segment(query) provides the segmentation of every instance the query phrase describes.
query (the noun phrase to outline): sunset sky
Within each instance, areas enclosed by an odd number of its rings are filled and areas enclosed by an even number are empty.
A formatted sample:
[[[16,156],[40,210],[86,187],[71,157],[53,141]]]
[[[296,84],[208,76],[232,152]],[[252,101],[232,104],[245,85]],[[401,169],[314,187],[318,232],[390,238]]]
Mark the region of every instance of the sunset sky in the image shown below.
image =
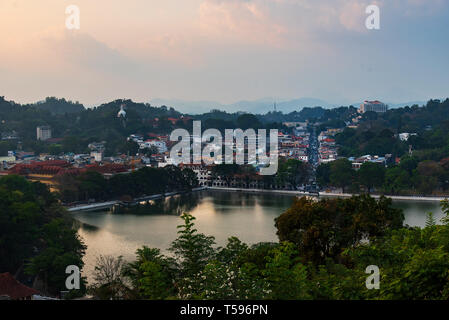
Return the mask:
[[[441,0],[185,0],[0,0],[0,96],[22,103],[38,101],[47,96],[57,96],[79,101],[89,106],[120,98],[130,98],[137,101],[149,101],[155,98],[194,100],[211,100],[223,103],[272,97],[280,100],[303,97],[314,97],[334,103],[354,102],[374,98],[396,103],[449,96],[449,1]],[[381,30],[367,30],[365,26],[365,7],[370,4],[377,4],[380,8]],[[81,30],[65,29],[66,7],[73,4],[80,6]]]

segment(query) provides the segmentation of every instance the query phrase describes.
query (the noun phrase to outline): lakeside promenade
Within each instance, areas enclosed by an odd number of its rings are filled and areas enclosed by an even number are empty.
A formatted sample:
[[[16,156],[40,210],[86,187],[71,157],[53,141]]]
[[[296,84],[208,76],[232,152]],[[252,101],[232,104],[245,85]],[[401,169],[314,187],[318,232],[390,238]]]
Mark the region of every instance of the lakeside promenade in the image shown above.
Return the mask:
[[[112,200],[114,201],[100,202],[93,203],[87,204],[83,204],[75,206],[67,207],[66,208],[69,212],[90,211],[95,211],[104,209],[108,209],[113,207],[116,205],[120,205],[124,202],[117,200]],[[171,192],[163,194],[158,194],[147,196],[137,198],[133,199],[132,203],[136,203],[164,198],[176,195],[186,193],[185,192],[178,192]],[[190,192],[195,192],[205,190],[208,188],[206,187],[199,187],[191,190]]]
[[[325,192],[314,193],[304,192],[296,190],[280,190],[258,189],[234,188],[221,187],[217,187],[208,187],[207,190],[215,190],[235,192],[258,193],[263,193],[280,194],[301,196],[320,197],[337,197],[348,198],[358,194],[341,193]],[[405,196],[385,195],[385,196],[394,200],[405,201],[430,201],[439,202],[445,199],[449,198],[449,196],[445,197],[419,196]],[[381,195],[375,194],[370,194],[370,196],[377,199],[381,197]]]

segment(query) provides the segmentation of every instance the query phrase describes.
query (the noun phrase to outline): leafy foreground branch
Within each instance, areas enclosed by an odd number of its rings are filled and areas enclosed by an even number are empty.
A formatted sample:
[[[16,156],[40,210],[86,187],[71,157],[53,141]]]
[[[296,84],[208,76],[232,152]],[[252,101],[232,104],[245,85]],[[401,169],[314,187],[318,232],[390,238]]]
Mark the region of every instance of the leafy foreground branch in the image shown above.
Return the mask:
[[[200,233],[194,227],[195,218],[189,214],[182,214],[183,224],[179,226],[178,236],[169,249],[173,256],[165,256],[157,249],[145,247],[137,250],[137,260],[126,264],[121,257],[101,257],[96,268],[95,283],[89,290],[99,299],[449,299],[449,205],[446,200],[442,205],[447,217],[438,226],[430,214],[425,228],[402,226],[404,218],[401,210],[392,208],[390,199],[382,198],[378,201],[366,195],[347,199],[331,199],[315,202],[304,198],[296,200],[291,207],[275,221],[281,243],[260,243],[249,246],[235,237],[229,238],[226,246],[215,248],[214,238]],[[365,268],[370,265],[377,265],[380,270],[380,290],[367,290]]]

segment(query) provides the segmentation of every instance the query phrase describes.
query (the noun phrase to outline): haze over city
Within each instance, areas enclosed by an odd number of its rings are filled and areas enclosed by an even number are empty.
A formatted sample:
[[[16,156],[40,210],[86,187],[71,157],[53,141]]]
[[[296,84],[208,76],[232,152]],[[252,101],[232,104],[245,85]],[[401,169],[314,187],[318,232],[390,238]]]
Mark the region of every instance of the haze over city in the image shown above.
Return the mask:
[[[266,100],[279,101],[307,97],[323,100],[331,104],[346,104],[377,98],[390,103],[399,103],[445,96],[449,83],[446,71],[449,67],[447,35],[449,3],[442,0],[361,1],[357,0],[319,1],[295,0],[201,0],[183,1],[163,0],[104,1],[69,1],[51,0],[41,1],[1,0],[0,5],[0,33],[3,48],[0,52],[0,91],[6,98],[22,103],[35,102],[49,96],[64,97],[91,106],[119,98],[128,98],[143,102],[192,101],[212,101],[217,104],[229,104],[241,100]],[[369,30],[365,28],[366,6],[373,3],[380,7],[381,30]],[[76,4],[80,9],[80,30],[67,30],[65,25],[67,5]]]

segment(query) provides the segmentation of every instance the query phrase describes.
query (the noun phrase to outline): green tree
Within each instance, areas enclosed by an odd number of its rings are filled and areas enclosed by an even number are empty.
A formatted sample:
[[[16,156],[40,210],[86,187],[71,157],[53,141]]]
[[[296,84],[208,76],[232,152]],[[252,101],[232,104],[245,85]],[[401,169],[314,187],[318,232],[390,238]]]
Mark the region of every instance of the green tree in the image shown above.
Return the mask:
[[[256,116],[252,114],[243,114],[238,117],[236,123],[237,127],[243,130],[249,129],[249,128],[253,129],[257,129],[261,127],[262,127],[262,125]]]
[[[370,194],[372,188],[379,187],[384,183],[385,173],[385,167],[380,164],[369,162],[365,162],[357,172],[359,183],[365,187]]]
[[[331,166],[330,163],[322,163],[317,167],[316,174],[316,179],[318,184],[323,187],[328,186],[330,183]]]
[[[377,201],[368,195],[354,196],[348,199],[325,199],[315,202],[304,197],[295,201],[290,208],[275,220],[279,240],[292,242],[299,246],[300,254],[305,262],[311,262],[317,265],[324,262],[327,257],[340,261],[342,251],[346,248],[357,246],[363,240],[384,236],[389,229],[401,228],[404,217],[402,211],[391,206],[391,200],[383,197]]]
[[[149,299],[165,299],[176,294],[173,285],[175,271],[173,267],[173,260],[165,257],[161,254],[159,249],[145,247],[136,250],[137,260],[126,265],[123,274],[129,278],[135,291],[135,295],[140,298]]]
[[[408,190],[412,188],[412,182],[409,173],[405,170],[398,166],[386,169],[383,188],[387,193],[392,194],[397,194],[404,191]]]
[[[332,162],[330,166],[330,182],[333,186],[342,188],[343,194],[345,191],[345,187],[351,185],[353,180],[355,176],[355,172],[352,168],[352,165],[350,161],[344,158],[338,159]]]
[[[64,271],[68,265],[77,265],[82,271],[83,265],[82,258],[86,249],[73,226],[73,220],[59,203],[54,195],[50,193],[47,186],[37,182],[30,183],[25,178],[13,175],[0,177],[0,272],[10,272],[14,274],[24,267],[25,272],[37,279],[42,283],[41,291],[50,295],[59,294],[60,290],[65,290],[65,280],[67,276]],[[76,294],[83,294],[85,287],[85,279],[81,278],[81,289]]]
[[[215,244],[214,237],[205,235],[196,231],[198,230],[194,228],[194,223],[195,217],[189,214],[185,213],[180,217],[184,220],[184,224],[178,226],[178,238],[174,241],[172,243],[169,251],[173,252],[179,261],[179,269],[181,277],[187,277],[195,275],[202,270],[209,261],[214,257],[215,253],[212,246]]]
[[[310,175],[310,169],[308,164],[302,161],[294,159],[289,159],[286,161],[280,161],[277,176],[278,181],[282,184],[286,183],[295,190],[296,190],[298,186],[303,184],[307,182]]]
[[[284,300],[298,300],[310,299],[311,295],[309,294],[310,286],[307,269],[304,265],[300,263],[300,258],[294,244],[286,242],[273,250],[272,255],[266,256],[267,262],[266,267],[263,273],[269,285],[270,298]]]

